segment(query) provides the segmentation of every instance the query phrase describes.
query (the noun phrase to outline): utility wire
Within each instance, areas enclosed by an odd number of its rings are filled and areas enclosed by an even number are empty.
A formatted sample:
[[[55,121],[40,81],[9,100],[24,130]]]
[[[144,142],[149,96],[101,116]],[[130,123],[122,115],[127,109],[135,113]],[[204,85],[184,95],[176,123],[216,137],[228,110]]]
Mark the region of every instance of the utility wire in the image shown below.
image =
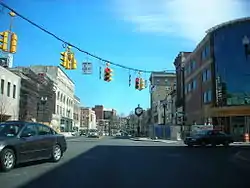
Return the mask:
[[[111,62],[110,61],[103,58],[99,57],[96,55],[90,53],[76,46],[75,45],[68,42],[59,37],[55,34],[47,30],[41,26],[35,23],[29,19],[19,13],[18,12],[7,5],[0,0],[0,5],[1,5],[9,10],[13,12],[18,16],[32,25],[46,33],[51,36],[65,44],[74,48],[81,52],[86,54],[87,55],[92,57],[100,61],[102,61],[106,63],[110,63],[111,65],[125,69],[134,71],[144,73],[161,72],[163,71],[150,71],[134,68],[133,68],[123,65]],[[164,71],[167,72],[173,72],[171,71]]]

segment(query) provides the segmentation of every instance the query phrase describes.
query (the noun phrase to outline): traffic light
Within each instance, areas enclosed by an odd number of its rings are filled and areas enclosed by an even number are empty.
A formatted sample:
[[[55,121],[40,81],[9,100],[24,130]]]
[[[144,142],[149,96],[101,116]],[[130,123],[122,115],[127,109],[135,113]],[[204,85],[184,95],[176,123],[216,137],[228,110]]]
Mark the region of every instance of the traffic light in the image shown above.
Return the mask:
[[[0,32],[1,39],[0,40],[0,49],[5,52],[8,52],[8,33],[9,35],[8,31],[3,31],[5,32]]]
[[[104,74],[104,81],[110,82],[112,79],[112,69],[111,69],[107,67],[106,69],[105,67]]]
[[[143,78],[140,78],[140,86],[139,90],[141,90],[145,89],[145,83]]]
[[[61,62],[60,65],[65,68],[67,69],[69,65],[67,64],[69,64],[68,60],[68,56],[67,52],[61,52],[61,59],[60,57]]]
[[[71,64],[72,64],[72,69],[77,69],[77,62],[75,58],[74,58]]]
[[[16,53],[17,47],[17,41],[18,39],[16,34],[14,33],[11,34],[10,47],[10,53]]]
[[[76,61],[74,53],[70,52],[69,51],[68,59],[70,63],[70,69],[72,70],[77,69],[77,61]]]
[[[135,89],[139,90],[140,86],[140,80],[141,79],[137,78],[135,80]]]

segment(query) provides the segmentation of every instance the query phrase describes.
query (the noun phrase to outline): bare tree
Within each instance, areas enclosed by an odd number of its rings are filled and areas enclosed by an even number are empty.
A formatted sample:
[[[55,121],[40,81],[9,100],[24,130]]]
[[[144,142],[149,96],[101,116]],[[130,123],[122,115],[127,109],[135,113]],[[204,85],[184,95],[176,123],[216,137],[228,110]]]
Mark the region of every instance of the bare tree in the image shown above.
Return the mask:
[[[9,104],[7,99],[2,95],[0,97],[0,122],[6,121],[9,117],[7,114],[9,108]]]

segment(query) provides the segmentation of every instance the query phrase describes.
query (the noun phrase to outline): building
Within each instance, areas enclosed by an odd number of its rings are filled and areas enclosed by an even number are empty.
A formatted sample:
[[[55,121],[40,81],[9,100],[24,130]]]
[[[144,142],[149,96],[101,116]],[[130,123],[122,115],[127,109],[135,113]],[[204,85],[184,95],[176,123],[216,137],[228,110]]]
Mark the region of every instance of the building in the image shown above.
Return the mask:
[[[1,81],[0,90],[0,122],[8,120],[18,120],[19,116],[19,111],[20,91],[20,86],[21,78],[7,69],[3,67],[0,66],[0,77]]]
[[[73,129],[75,130],[79,130],[81,121],[80,119],[81,115],[81,110],[80,105],[81,101],[80,103],[80,98],[79,98],[76,96],[74,96],[74,103],[73,118],[74,122]]]
[[[250,39],[250,18],[245,18],[232,21],[218,25],[208,30],[205,37],[203,39],[197,46],[194,51],[187,56],[184,61],[185,67],[185,104],[186,124],[212,124],[215,126],[219,126],[225,131],[235,135],[239,140],[243,138],[244,133],[249,133],[250,123],[250,89],[249,84],[250,78],[249,74],[250,66],[249,59],[246,52],[250,51],[247,45],[243,43],[243,37],[246,36]],[[250,42],[245,40],[244,40],[244,42]]]
[[[50,79],[54,81],[56,93],[56,101],[55,106],[56,112],[53,116],[53,125],[55,126],[59,126],[62,133],[63,132],[69,132],[73,130],[73,122],[74,100],[75,84],[59,66],[41,66],[37,65],[39,66],[31,66],[31,69],[38,74],[38,73],[42,73],[47,75]]]
[[[185,80],[185,76],[187,73],[187,71],[185,71],[185,59],[192,53],[190,52],[180,52],[175,59],[173,64],[174,64],[176,71],[176,99],[175,103],[176,111],[176,125],[180,125],[181,131],[188,129],[187,130],[190,128],[185,126],[185,120],[186,116],[184,112],[185,110],[185,83],[184,85]]]
[[[94,105],[96,106],[91,109],[94,110],[96,115],[96,119],[99,120],[105,119],[104,118],[104,106],[102,105]]]
[[[97,122],[95,111],[88,107],[81,107],[81,122],[80,129],[86,129],[84,130],[88,129],[86,130],[93,129],[97,129],[97,125],[96,120]]]
[[[53,81],[44,74],[37,74],[28,67],[17,67],[9,69],[21,78],[20,92],[20,96],[19,109],[20,107],[19,116],[19,120],[28,121],[35,121],[50,124],[52,120],[52,115],[55,111],[55,93],[53,89],[54,85]]]
[[[160,101],[165,100],[165,99],[167,95],[170,91],[171,87],[176,83],[176,77],[175,73],[166,72],[162,71],[164,72],[153,72],[151,75],[149,81],[150,79],[151,86],[150,103],[151,113],[152,113],[151,117],[154,117],[151,119],[152,123],[153,124],[160,124],[162,118],[159,112],[160,108]]]
[[[114,117],[116,117],[116,110],[112,109],[104,108],[104,106],[102,105],[94,105],[96,106],[92,108],[95,112],[96,116],[97,124],[99,130],[102,131],[111,131],[111,126],[115,126]],[[112,123],[112,125],[109,124]]]

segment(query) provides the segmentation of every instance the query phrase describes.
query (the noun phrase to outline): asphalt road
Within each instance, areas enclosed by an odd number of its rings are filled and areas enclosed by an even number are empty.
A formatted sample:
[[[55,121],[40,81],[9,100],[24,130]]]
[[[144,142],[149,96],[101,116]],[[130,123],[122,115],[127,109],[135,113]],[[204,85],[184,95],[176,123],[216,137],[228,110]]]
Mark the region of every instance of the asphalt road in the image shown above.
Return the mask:
[[[234,154],[240,150],[240,147],[234,147],[226,148],[222,147],[214,148],[188,148],[178,143],[169,144],[156,142],[134,141],[126,139],[114,139],[110,138],[96,139],[90,139],[81,137],[68,140],[68,150],[61,161],[57,163],[42,162],[23,165],[7,173],[0,173],[0,187],[7,188],[42,188],[46,187],[61,188],[67,188],[71,187],[78,188],[101,188],[105,187],[128,188],[140,187],[147,188],[158,187],[177,188],[182,187],[189,188],[200,187],[204,188],[209,187],[224,188],[222,187],[233,188],[237,187],[239,188],[250,187],[249,174],[250,168],[244,168],[232,159]]]

